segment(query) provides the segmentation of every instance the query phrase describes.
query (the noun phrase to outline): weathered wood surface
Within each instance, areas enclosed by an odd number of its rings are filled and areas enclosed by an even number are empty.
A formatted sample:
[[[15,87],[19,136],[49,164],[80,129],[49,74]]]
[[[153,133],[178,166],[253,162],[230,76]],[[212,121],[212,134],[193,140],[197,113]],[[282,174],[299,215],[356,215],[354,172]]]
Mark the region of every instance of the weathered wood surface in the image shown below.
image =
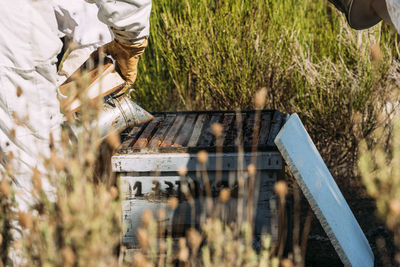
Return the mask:
[[[152,134],[155,130],[157,126],[158,126],[162,119],[163,118],[157,117],[153,119],[144,130],[133,146],[133,148],[140,148],[138,149],[144,148],[146,147],[149,141],[152,136]]]
[[[143,127],[141,126],[136,126],[131,129],[124,139],[124,140],[121,145],[120,150],[121,151],[126,151],[131,148],[134,143],[136,142],[142,131]]]
[[[270,133],[267,140],[267,146],[273,146],[275,138],[285,122],[287,118],[287,115],[278,111],[273,114],[271,125],[270,128]]]
[[[260,127],[260,133],[258,143],[259,147],[260,146],[266,145],[270,131],[271,115],[272,114],[267,113],[263,113],[261,114]]]
[[[215,152],[217,146],[222,146],[223,152],[237,152],[239,146],[244,148],[244,151],[250,152],[253,144],[253,139],[256,120],[256,116],[255,111],[223,111],[213,112],[204,111],[200,112],[191,112],[157,113],[153,114],[155,118],[152,122],[125,131],[121,136],[122,140],[122,144],[118,153],[123,154],[141,152],[170,153],[196,152],[200,150],[205,150],[209,152]],[[257,151],[277,151],[273,141],[287,116],[277,111],[269,110],[260,110],[259,135]],[[221,143],[217,144],[216,139],[211,130],[212,125],[217,122],[222,125],[223,131],[220,138]]]
[[[218,113],[214,114],[213,114],[210,119],[207,123],[206,127],[203,131],[200,139],[197,145],[200,147],[210,147],[215,142],[215,138],[212,132],[212,127],[214,123],[218,123],[221,117],[222,116]]]
[[[203,128],[205,123],[208,118],[208,115],[206,114],[200,114],[195,124],[192,135],[190,138],[187,146],[190,147],[196,147],[197,144],[201,134],[202,128]]]
[[[173,142],[185,119],[186,115],[182,114],[179,114],[171,127],[167,133],[167,134],[164,140],[161,144],[161,147],[170,147],[173,143]]]
[[[175,147],[184,147],[189,139],[191,134],[193,130],[193,126],[197,117],[197,114],[188,114],[186,120],[184,123],[184,126],[177,135],[176,139],[173,145]]]
[[[228,132],[231,131],[231,128],[233,124],[234,120],[234,118],[235,114],[233,113],[226,113],[228,114],[224,114],[223,122],[222,123],[223,131],[220,137],[218,137],[222,140],[222,144],[224,144],[225,143]],[[226,143],[230,143],[229,141]]]
[[[161,125],[153,136],[149,144],[149,148],[155,148],[160,146],[163,141],[165,137],[165,135],[168,130],[172,125],[176,117],[175,113],[170,115],[167,115],[164,120],[163,120]]]
[[[248,113],[247,119],[244,123],[244,146],[247,147],[251,147],[252,145],[252,143],[254,132],[253,132],[255,128],[255,113],[250,113],[249,115]]]

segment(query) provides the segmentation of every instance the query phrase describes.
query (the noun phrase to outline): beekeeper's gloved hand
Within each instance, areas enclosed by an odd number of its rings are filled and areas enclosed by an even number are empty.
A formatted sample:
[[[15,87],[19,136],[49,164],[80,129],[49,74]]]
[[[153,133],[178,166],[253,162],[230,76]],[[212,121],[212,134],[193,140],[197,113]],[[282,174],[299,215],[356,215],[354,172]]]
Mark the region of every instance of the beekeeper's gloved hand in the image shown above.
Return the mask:
[[[143,53],[148,43],[147,38],[141,43],[138,44],[136,43],[131,44],[119,41],[115,38],[113,41],[103,46],[103,52],[107,55],[111,55],[117,63],[117,70],[121,73],[122,77],[126,82],[126,86],[117,93],[120,94],[124,92],[132,86],[135,81],[137,76],[137,72],[138,62],[140,57]]]

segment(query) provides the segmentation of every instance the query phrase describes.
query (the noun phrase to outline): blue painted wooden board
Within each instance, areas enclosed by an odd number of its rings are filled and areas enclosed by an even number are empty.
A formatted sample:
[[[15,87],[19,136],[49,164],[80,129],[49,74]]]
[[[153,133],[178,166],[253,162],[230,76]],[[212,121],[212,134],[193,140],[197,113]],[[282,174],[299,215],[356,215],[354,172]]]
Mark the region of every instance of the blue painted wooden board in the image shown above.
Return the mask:
[[[297,114],[292,114],[289,119],[276,137],[275,142],[282,155],[313,210],[331,241],[338,254],[345,266],[355,266],[366,267],[374,265],[374,257],[369,244],[365,236],[342,194],[311,139],[306,131]]]

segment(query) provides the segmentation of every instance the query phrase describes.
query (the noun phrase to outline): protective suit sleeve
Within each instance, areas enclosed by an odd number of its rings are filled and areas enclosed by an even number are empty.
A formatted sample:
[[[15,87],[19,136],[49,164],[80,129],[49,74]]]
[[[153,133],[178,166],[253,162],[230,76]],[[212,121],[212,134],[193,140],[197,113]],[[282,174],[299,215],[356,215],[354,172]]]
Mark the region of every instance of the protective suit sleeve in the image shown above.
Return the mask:
[[[400,0],[386,0],[386,4],[390,18],[398,33],[400,33]]]
[[[96,4],[99,8],[98,17],[101,21],[109,26],[113,32],[117,40],[122,43],[131,44],[135,44],[142,43],[149,34],[149,21],[151,9],[151,0],[85,0],[88,2]]]

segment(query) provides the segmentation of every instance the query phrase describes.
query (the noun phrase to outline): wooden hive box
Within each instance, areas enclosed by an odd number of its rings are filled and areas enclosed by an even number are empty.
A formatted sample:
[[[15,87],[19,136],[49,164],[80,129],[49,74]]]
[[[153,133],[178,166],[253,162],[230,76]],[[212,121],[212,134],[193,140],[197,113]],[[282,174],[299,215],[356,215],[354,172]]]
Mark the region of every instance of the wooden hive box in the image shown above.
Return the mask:
[[[256,238],[265,233],[271,234],[273,241],[277,240],[278,231],[277,220],[277,203],[273,188],[275,183],[283,173],[283,160],[274,143],[275,138],[287,118],[285,114],[271,110],[260,111],[223,111],[154,113],[154,120],[144,125],[127,130],[121,136],[122,144],[120,149],[112,159],[113,169],[119,176],[122,193],[123,217],[126,227],[122,241],[129,247],[137,245],[135,233],[141,222],[141,215],[145,209],[151,209],[156,217],[158,209],[164,208],[167,212],[167,216],[162,222],[168,232],[174,236],[182,236],[189,227],[199,227],[207,216],[218,215],[223,221],[238,222],[243,221],[247,218],[249,204],[252,208],[252,221]],[[251,180],[246,167],[253,162],[257,171],[254,179],[255,189],[249,195],[248,182]],[[221,188],[229,188],[232,196],[225,204],[218,199]],[[211,126],[218,121],[223,127],[222,135],[217,139],[212,133]],[[173,196],[179,198],[179,204],[175,210],[167,210],[167,199]],[[203,150],[209,155],[206,165],[198,162],[197,153]],[[181,177],[177,172],[187,168],[187,174]],[[259,129],[258,134],[254,135],[254,129]],[[205,202],[212,203],[212,207],[207,206]]]

